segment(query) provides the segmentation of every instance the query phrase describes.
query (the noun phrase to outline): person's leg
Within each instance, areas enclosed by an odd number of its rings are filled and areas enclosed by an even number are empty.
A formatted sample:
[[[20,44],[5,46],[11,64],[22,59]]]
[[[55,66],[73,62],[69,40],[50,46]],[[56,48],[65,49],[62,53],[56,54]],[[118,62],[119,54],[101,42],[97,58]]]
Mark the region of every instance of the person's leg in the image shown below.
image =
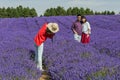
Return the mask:
[[[74,34],[74,39],[77,40],[77,34]]]
[[[38,46],[35,44],[34,43],[35,49],[35,62],[37,65],[38,61]]]
[[[86,37],[85,33],[82,33],[81,40],[81,41],[84,45],[85,41],[85,37],[86,39],[85,35]]]
[[[78,41],[81,42],[81,35],[78,35]]]
[[[79,39],[79,35],[78,34],[74,34],[74,39],[79,42],[80,42]]]
[[[38,69],[43,70],[42,67],[42,61],[43,49],[44,44],[43,43],[39,46],[38,47],[38,61],[37,68],[40,68]]]
[[[90,35],[87,40],[88,44],[90,41]]]

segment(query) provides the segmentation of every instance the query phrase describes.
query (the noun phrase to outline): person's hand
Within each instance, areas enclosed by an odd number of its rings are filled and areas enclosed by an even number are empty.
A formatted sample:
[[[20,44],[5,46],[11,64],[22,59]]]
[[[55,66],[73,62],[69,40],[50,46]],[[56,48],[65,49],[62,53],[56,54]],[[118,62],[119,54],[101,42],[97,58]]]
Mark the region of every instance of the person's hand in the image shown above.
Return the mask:
[[[78,34],[76,31],[75,34]]]
[[[79,34],[75,31],[74,32],[75,34]]]
[[[89,37],[89,34],[87,34],[87,37]]]

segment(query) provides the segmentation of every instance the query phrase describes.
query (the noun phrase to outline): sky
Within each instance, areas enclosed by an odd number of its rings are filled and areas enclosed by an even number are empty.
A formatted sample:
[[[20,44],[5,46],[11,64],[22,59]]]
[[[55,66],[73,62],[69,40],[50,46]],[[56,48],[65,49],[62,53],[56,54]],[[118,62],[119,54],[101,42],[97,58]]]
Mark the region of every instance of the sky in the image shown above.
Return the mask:
[[[24,7],[35,8],[37,13],[39,14],[37,15],[43,15],[46,9],[50,8],[53,7],[51,8],[56,8],[57,6],[61,6],[65,8],[63,9],[68,9],[70,7],[78,7],[89,8],[94,11],[106,11],[104,10],[115,11],[117,13],[119,13],[120,11],[120,0],[0,0],[0,8],[5,7],[5,8],[10,7],[16,7],[20,5],[22,5]]]

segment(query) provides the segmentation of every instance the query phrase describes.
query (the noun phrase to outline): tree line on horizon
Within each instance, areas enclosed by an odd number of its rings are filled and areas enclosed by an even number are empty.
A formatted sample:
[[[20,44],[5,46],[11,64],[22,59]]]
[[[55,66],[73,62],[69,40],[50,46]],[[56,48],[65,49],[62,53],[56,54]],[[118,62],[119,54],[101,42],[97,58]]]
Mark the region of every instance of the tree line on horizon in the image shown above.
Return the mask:
[[[29,9],[31,8],[27,7],[26,8],[21,6],[21,5],[15,8],[11,7],[5,8],[6,7],[0,8],[0,18],[8,18],[17,17],[15,18],[22,17],[33,17],[37,16],[36,10],[33,8]]]
[[[56,8],[50,8],[45,11],[44,16],[58,16],[62,15],[60,16],[73,15],[79,14],[84,15],[113,15],[116,13],[114,11],[110,11],[106,10],[101,12],[91,10],[90,8],[86,8],[80,7],[81,8],[75,7],[71,8],[73,7],[71,7],[66,10],[65,11],[64,7],[59,6]]]
[[[91,10],[90,8],[85,8],[79,7],[81,8],[75,7],[70,7],[66,10],[65,11],[64,7],[59,6],[55,8],[50,8],[46,9],[46,10],[43,15],[40,16],[64,16],[75,15],[79,14],[84,15],[113,15],[116,13],[113,11],[107,11],[107,10],[100,12]],[[2,7],[4,8],[0,8],[0,18],[8,18],[17,17],[15,18],[22,17],[37,17],[38,15],[35,9],[34,8],[30,9],[29,7],[22,7],[21,5],[15,8],[11,7],[6,8]]]

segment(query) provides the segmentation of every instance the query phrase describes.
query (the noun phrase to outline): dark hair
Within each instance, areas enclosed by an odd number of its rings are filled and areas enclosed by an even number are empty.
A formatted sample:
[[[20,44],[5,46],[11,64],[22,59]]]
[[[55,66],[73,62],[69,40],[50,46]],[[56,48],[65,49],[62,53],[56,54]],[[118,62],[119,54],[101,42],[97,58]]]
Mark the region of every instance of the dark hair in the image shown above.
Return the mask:
[[[81,14],[77,14],[77,18],[79,16],[81,16]]]
[[[84,16],[81,16],[81,20],[84,19],[85,19],[85,23],[87,20],[88,19]],[[82,23],[83,23],[83,22],[82,21]]]

